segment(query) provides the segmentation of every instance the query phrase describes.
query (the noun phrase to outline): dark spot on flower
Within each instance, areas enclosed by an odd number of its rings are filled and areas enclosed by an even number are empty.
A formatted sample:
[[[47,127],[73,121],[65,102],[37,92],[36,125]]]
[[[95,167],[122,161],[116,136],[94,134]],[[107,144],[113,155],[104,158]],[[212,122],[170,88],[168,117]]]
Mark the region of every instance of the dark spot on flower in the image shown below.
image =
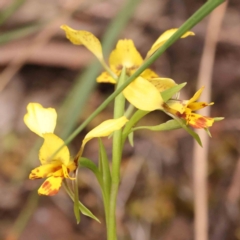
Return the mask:
[[[119,64],[121,65],[117,65],[116,68],[118,70],[122,70],[123,66],[124,65]]]
[[[33,172],[32,172],[29,177],[29,179],[35,180],[33,179],[38,179],[43,178],[38,176]]]
[[[47,191],[48,190],[51,188],[51,183],[50,185],[49,181],[45,181],[43,185],[42,186],[43,189]]]
[[[48,196],[52,196],[58,193],[58,190],[56,189],[52,189],[54,190],[49,191]]]
[[[192,127],[197,128],[206,128],[207,126],[206,121],[207,123],[207,119],[205,117],[201,117],[197,119],[196,118],[195,124],[190,124]]]
[[[63,168],[61,167],[63,166],[58,166],[54,168],[53,167],[52,172],[55,172]]]
[[[186,113],[184,111],[182,114],[179,112],[177,112],[176,115],[180,118],[186,119],[187,117]]]
[[[129,68],[127,69],[131,70],[134,70],[138,68],[140,66],[134,65]]]

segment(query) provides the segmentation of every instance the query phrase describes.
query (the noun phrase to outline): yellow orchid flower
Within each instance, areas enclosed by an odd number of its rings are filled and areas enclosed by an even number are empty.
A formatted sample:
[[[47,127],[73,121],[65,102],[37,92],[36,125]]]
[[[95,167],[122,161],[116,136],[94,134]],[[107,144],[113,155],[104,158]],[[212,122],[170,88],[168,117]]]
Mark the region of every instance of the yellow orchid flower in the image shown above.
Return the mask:
[[[162,108],[163,101],[161,97],[162,96],[156,97],[156,92],[151,85],[152,85],[158,90],[158,94],[163,91],[175,85],[174,80],[167,78],[160,78],[154,71],[147,69],[140,75],[140,79],[136,80],[128,85],[123,93],[126,99],[132,104],[139,109],[147,111],[151,111]],[[97,82],[102,82],[115,84],[116,80],[113,76],[118,77],[124,66],[128,76],[132,75],[136,70],[144,61],[140,54],[137,50],[132,40],[125,39],[123,40],[119,40],[115,49],[111,53],[109,57],[109,62],[110,68],[102,73],[97,79]],[[83,45],[91,51],[99,60],[105,68],[108,68],[106,63],[104,61],[100,42],[92,33],[84,31],[78,31],[71,28],[66,25],[62,25],[61,27],[65,32],[68,39],[74,44]],[[146,58],[148,58],[170,38],[178,29],[172,29],[163,33],[152,46],[147,54]],[[140,86],[134,91],[134,95],[130,95],[133,93],[133,88],[140,82],[144,84],[142,87]],[[192,32],[187,32],[181,37],[183,38],[195,34]],[[152,90],[154,97],[152,98],[148,98]],[[146,84],[147,80],[152,84]],[[109,75],[109,70],[113,74]],[[148,105],[145,103],[147,98]]]
[[[121,129],[128,121],[128,119],[124,116],[121,117],[116,119],[110,119],[103,122],[86,134],[85,138],[83,139],[81,147],[79,151],[79,152],[75,158],[77,162],[77,160],[82,154],[85,146],[87,142],[94,138],[99,137],[97,138],[109,136],[115,131]]]
[[[109,62],[110,68],[115,75],[119,76],[123,67],[125,67],[128,75],[132,75],[136,70],[144,61],[142,57],[136,48],[133,41],[128,39],[119,40],[115,49],[111,53],[109,57]],[[65,32],[68,39],[74,44],[79,45],[83,45],[87,48],[102,62],[103,60],[102,48],[99,40],[91,33],[86,31],[80,30],[75,30],[66,25],[62,25],[61,27]],[[178,29],[171,29],[166,31],[157,39],[148,52],[146,58],[148,58],[169,39]],[[97,79],[98,82],[103,82],[116,83],[116,80],[107,72],[103,72]],[[149,69],[147,69],[140,75],[146,79],[159,78],[159,77],[156,73]],[[188,36],[194,35],[194,32],[188,31],[180,38],[185,38]]]
[[[56,194],[59,190],[61,186],[63,178],[70,178],[69,173],[75,170],[77,166],[70,158],[69,148],[65,145],[60,151],[55,154],[58,149],[64,145],[64,141],[53,133],[56,125],[57,118],[57,114],[54,108],[44,108],[41,104],[37,103],[29,103],[27,107],[27,112],[24,117],[24,121],[28,128],[35,133],[44,139],[44,142],[39,152],[39,158],[42,165],[32,170],[29,176],[30,179],[48,178],[41,186],[37,192],[41,195],[47,195],[51,196]]]
[[[24,117],[24,121],[31,131],[32,131],[44,139],[44,142],[39,152],[39,158],[42,165],[32,170],[29,176],[30,179],[34,179],[47,178],[41,186],[37,192],[41,195],[46,195],[51,196],[57,194],[61,186],[63,178],[73,179],[69,175],[69,173],[74,171],[77,167],[77,163],[73,161],[70,157],[69,150],[67,146],[61,147],[64,145],[64,141],[53,133],[56,125],[57,115],[55,109],[51,108],[44,108],[41,104],[37,103],[29,103],[27,107],[27,112]],[[82,152],[86,143],[92,139],[92,138],[109,136],[113,132],[123,127],[128,120],[124,116],[117,119],[111,119],[105,121],[89,132],[83,140],[81,151]],[[56,152],[61,148],[62,147],[60,151]]]
[[[203,102],[196,102],[199,98],[204,88],[205,87],[203,87],[198,90],[190,100],[181,100],[183,101],[177,100],[170,100],[165,104],[164,105],[164,110],[169,113],[174,115],[187,121],[186,122],[186,123],[194,128],[207,128],[211,127],[214,122],[214,119],[209,117],[203,116],[199,114],[193,113],[195,111],[214,104],[213,102],[209,103]]]

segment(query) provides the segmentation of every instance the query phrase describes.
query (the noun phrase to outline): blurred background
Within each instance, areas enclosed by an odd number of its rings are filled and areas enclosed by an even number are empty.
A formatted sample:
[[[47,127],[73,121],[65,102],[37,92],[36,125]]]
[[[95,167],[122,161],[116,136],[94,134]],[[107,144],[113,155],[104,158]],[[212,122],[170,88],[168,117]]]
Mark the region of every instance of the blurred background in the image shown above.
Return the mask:
[[[67,24],[73,28],[86,30],[95,34],[104,43],[105,59],[119,38],[133,39],[138,50],[144,56],[158,36],[167,29],[178,27],[196,11],[206,1],[176,0],[93,0],[89,1],[85,0],[0,0],[0,165],[0,239],[7,240],[46,240],[50,239],[67,240],[106,240],[103,206],[99,187],[92,173],[81,168],[79,183],[80,200],[101,220],[100,224],[82,215],[81,222],[78,226],[74,217],[72,203],[63,190],[53,197],[37,196],[37,189],[43,181],[30,181],[28,176],[32,168],[39,165],[38,150],[41,143],[36,135],[29,131],[22,121],[28,102],[39,102],[45,107],[55,107],[59,114],[56,133],[66,139],[75,128],[95,110],[114,89],[110,84],[95,84],[95,79],[102,70],[92,54],[83,47],[72,45],[65,37],[60,25]],[[211,100],[215,103],[211,108],[211,117],[223,116],[225,120],[214,124],[211,129],[212,137],[209,142],[204,143],[209,150],[207,160],[209,240],[226,240],[240,239],[240,217],[239,213],[240,181],[239,134],[240,126],[240,69],[239,65],[240,53],[240,1],[233,0],[228,3],[226,11],[220,11],[211,18],[207,17],[194,28],[195,36],[180,40],[173,45],[153,64],[152,69],[162,76],[174,79],[178,83],[189,82],[181,93],[181,99],[189,99],[200,85],[205,85],[201,81],[205,73],[210,78]],[[193,188],[194,170],[194,139],[181,129],[165,133],[144,131],[136,132],[134,149],[127,143],[123,154],[122,165],[122,180],[119,194],[117,216],[119,240],[194,240],[194,193]],[[70,145],[72,157],[78,151],[84,134],[102,121],[112,117],[113,107],[111,103]],[[142,125],[157,125],[169,118],[160,112],[152,112],[141,121]],[[87,144],[84,155],[97,163],[98,153],[98,142],[93,140]],[[214,63],[205,64],[210,70],[200,64],[203,59],[211,59],[215,53],[205,49],[207,40],[209,50],[216,50]],[[104,138],[104,142],[110,157],[111,149],[111,141]],[[201,158],[201,151],[196,154]]]

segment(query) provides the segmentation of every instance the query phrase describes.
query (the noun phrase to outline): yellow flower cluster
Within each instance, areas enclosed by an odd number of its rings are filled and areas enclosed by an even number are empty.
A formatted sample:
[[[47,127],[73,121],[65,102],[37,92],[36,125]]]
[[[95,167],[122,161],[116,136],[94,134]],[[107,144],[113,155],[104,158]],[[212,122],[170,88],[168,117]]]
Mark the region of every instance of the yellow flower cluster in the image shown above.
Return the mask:
[[[123,94],[128,101],[138,109],[146,111],[151,111],[159,109],[163,110],[170,114],[172,114],[176,117],[186,120],[186,123],[195,128],[207,128],[213,125],[214,119],[212,118],[202,116],[192,112],[194,111],[213,104],[213,103],[208,104],[204,102],[196,102],[204,89],[202,88],[189,100],[179,101],[181,100],[170,100],[166,103],[164,103],[160,93],[165,90],[170,88],[176,85],[175,81],[169,78],[160,78],[155,72],[150,69],[147,69],[123,90]],[[132,40],[126,39],[118,41],[115,49],[110,53],[109,60],[109,66],[108,68],[103,56],[101,42],[92,33],[80,30],[75,30],[66,25],[60,26],[65,32],[68,39],[74,44],[79,45],[83,45],[93,53],[107,70],[100,74],[97,79],[97,82],[102,82],[115,84],[117,82],[117,78],[120,74],[124,66],[128,76],[132,75],[144,62],[147,59],[163,45],[178,29],[171,29],[164,32],[164,33],[153,43],[144,60],[137,50]],[[194,32],[188,31],[180,38],[185,38],[189,36],[193,36]]]
[[[203,102],[196,102],[200,97],[204,87],[202,87],[202,88],[198,90],[190,100],[184,100],[180,101],[178,100],[169,100],[165,105],[164,103],[164,108],[167,112],[185,120],[186,120],[186,123],[194,128],[207,128],[211,127],[214,122],[213,118],[203,116],[199,114],[193,113],[193,112],[203,108],[214,104],[213,102],[209,103]]]
[[[111,53],[109,57],[109,68],[105,62],[102,51],[102,47],[100,41],[90,32],[79,30],[81,31],[75,30],[65,25],[61,26],[61,27],[65,32],[68,39],[74,44],[79,45],[83,45],[93,53],[108,71],[104,71],[97,79],[97,82],[113,83],[114,85],[117,81],[117,78],[120,74],[124,66],[128,76],[132,75],[140,66],[147,59],[171,37],[178,29],[171,29],[165,32],[157,39],[148,52],[144,60],[137,50],[132,40],[125,39],[123,40],[119,40],[115,48]],[[155,72],[150,69],[146,69],[142,74],[126,87],[123,91],[125,98],[133,105],[137,108],[146,111],[152,111],[158,109],[162,109],[163,99],[159,93],[177,84],[171,78],[160,78]],[[182,38],[193,35],[195,34],[189,31],[182,36]]]

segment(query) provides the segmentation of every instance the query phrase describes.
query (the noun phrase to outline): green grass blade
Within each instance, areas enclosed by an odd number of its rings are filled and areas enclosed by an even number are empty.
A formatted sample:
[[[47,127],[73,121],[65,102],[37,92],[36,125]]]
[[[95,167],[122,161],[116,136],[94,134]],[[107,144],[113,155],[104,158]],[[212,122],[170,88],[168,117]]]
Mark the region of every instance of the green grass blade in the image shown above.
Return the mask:
[[[37,23],[29,25],[22,27],[20,27],[18,28],[7,32],[1,33],[0,44],[1,45],[5,44],[14,40],[16,40],[27,36],[36,32],[43,27],[46,23]]]

